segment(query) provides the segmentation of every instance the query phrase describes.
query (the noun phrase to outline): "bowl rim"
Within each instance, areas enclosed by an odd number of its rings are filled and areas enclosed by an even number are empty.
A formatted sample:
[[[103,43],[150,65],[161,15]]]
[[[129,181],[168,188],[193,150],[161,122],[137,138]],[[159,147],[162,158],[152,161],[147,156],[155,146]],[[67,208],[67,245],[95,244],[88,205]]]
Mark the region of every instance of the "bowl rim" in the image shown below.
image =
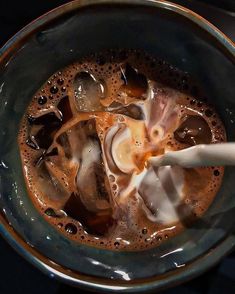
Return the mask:
[[[0,213],[0,233],[5,240],[22,256],[32,264],[50,277],[55,278],[68,284],[89,290],[117,293],[118,292],[127,293],[137,293],[162,289],[173,286],[191,279],[201,274],[220,261],[223,256],[227,254],[235,248],[235,235],[230,235],[208,252],[194,261],[180,268],[160,276],[155,276],[148,279],[140,279],[127,282],[123,281],[94,277],[67,270],[47,259],[34,248],[27,244],[13,228],[9,224],[3,213]],[[0,66],[14,54],[23,42],[42,27],[48,24],[52,21],[64,15],[83,7],[94,5],[113,4],[142,5],[151,6],[172,11],[188,19],[193,22],[216,39],[220,44],[225,49],[235,58],[235,44],[223,33],[211,23],[196,13],[180,5],[162,0],[74,0],[58,7],[44,14],[24,27],[5,43],[0,50]]]

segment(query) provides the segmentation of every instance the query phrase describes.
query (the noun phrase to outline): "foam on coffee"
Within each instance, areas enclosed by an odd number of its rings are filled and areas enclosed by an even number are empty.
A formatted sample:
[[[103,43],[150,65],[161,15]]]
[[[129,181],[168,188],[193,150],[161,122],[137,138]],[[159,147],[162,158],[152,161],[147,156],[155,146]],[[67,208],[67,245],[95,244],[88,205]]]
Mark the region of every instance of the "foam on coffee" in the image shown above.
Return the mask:
[[[190,77],[163,61],[157,60],[142,52],[132,50],[126,51],[111,51],[87,57],[53,74],[32,99],[22,120],[18,137],[25,180],[30,197],[43,216],[62,233],[73,240],[102,248],[126,250],[139,250],[153,247],[178,233],[206,211],[216,195],[221,183],[223,175],[223,167],[184,169],[180,167],[154,167],[149,165],[147,159],[151,156],[161,155],[168,150],[179,150],[195,144],[224,142],[226,138],[225,131],[222,123],[214,109],[198,97],[202,95],[196,86],[190,81]]]

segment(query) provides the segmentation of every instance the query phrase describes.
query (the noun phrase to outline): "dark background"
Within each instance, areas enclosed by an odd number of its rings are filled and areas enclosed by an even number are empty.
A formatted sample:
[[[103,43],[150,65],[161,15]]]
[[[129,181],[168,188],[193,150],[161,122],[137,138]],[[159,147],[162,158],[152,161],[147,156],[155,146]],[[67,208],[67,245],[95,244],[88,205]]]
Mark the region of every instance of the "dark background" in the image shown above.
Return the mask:
[[[1,259],[0,270],[0,294],[10,294],[14,293],[21,294],[62,294],[85,293],[85,292],[62,284],[49,278],[30,265],[21,257],[0,237],[0,255]],[[24,0],[18,1],[14,0],[0,0],[0,47],[14,34],[20,29],[37,17],[50,10],[69,1],[58,0],[56,1],[48,0]],[[185,284],[163,292],[167,294],[179,293],[184,294],[216,294],[227,293],[225,294],[235,293],[235,253],[231,253],[228,257],[224,258],[224,260],[204,275]],[[197,12],[206,18],[218,27],[231,38],[235,41],[235,0],[204,0],[199,1],[193,0],[171,0],[171,1],[185,6]]]

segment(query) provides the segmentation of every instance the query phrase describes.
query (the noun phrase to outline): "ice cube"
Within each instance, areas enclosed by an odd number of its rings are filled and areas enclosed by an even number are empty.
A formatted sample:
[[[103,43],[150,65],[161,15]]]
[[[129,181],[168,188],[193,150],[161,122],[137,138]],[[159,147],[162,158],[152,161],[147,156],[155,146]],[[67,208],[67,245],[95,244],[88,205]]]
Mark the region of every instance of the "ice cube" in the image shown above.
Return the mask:
[[[73,82],[74,92],[73,94],[76,107],[78,111],[88,112],[93,111],[101,111],[103,108],[102,104],[100,103],[100,99],[103,99],[105,96],[105,88],[106,88],[103,81],[99,81],[95,79],[95,77],[87,72],[79,72],[75,77]]]
[[[128,96],[143,100],[146,99],[145,93],[146,95],[148,87],[148,82],[146,76],[143,74],[138,72],[138,70],[134,68],[129,64],[127,63],[125,66],[125,68],[121,67],[121,71],[122,73],[121,77],[124,83],[124,84],[121,88],[121,92],[125,93]]]
[[[97,133],[95,119],[90,119],[81,121],[58,137],[57,141],[62,149],[66,157],[70,162],[71,166],[76,165],[79,170],[73,180],[76,184],[76,191],[87,210],[95,212],[102,211],[110,209],[109,198],[109,186],[104,169],[103,159],[102,159],[100,142]]]

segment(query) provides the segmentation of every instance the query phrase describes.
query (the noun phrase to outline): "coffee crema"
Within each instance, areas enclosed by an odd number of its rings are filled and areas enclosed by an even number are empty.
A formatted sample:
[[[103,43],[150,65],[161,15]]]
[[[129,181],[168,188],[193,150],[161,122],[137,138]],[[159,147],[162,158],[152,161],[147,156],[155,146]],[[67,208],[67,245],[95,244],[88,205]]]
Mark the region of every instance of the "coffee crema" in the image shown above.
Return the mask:
[[[29,194],[35,206],[43,215],[47,221],[72,240],[100,248],[124,250],[140,250],[153,247],[177,234],[202,215],[207,209],[216,195],[223,177],[223,167],[185,169],[177,166],[153,167],[148,162],[148,157],[160,155],[170,150],[179,150],[196,144],[226,142],[225,129],[215,110],[205,102],[198,99],[198,89],[190,81],[190,77],[162,61],[153,58],[145,53],[133,50],[125,51],[110,50],[102,54],[92,55],[53,74],[32,99],[21,122],[18,139],[25,180]]]

